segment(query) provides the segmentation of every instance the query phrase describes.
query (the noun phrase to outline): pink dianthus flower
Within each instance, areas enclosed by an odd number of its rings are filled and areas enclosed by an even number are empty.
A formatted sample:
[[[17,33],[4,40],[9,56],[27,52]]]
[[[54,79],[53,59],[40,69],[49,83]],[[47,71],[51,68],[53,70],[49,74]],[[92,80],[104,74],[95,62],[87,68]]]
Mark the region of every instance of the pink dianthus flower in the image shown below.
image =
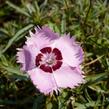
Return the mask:
[[[30,33],[30,37],[27,37],[27,40],[24,45],[23,48],[18,48],[17,57],[17,62],[21,64],[22,66],[22,68],[21,69],[26,72],[30,77],[33,83],[42,93],[47,94],[52,93],[53,91],[57,91],[56,92],[61,88],[65,88],[70,87],[68,88],[73,88],[76,86],[77,86],[84,81],[83,76],[83,72],[80,67],[81,62],[82,64],[83,56],[83,51],[81,47],[75,42],[75,39],[68,34],[65,34],[60,37],[59,34],[53,32],[52,30],[45,26],[41,27],[43,28],[36,27],[35,29],[35,33],[31,32]]]

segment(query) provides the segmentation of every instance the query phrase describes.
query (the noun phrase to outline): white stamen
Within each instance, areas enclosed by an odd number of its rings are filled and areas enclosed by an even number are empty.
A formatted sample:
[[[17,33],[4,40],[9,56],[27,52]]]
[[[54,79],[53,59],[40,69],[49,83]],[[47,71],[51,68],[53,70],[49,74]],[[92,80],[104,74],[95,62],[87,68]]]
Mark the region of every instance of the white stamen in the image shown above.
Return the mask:
[[[48,65],[51,66],[55,64],[56,62],[56,57],[54,53],[46,53],[43,57],[41,63],[42,64]]]

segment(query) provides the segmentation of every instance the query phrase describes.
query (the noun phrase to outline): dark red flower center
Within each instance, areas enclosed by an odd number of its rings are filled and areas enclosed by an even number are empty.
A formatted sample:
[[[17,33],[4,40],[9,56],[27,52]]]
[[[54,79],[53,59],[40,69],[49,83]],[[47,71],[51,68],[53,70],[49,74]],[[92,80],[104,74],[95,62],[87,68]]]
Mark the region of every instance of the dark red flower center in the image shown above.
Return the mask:
[[[62,64],[62,58],[63,60],[62,55],[59,49],[55,48],[53,49],[50,47],[46,47],[41,49],[39,54],[36,56],[36,61],[35,59],[36,66],[43,70],[43,71],[51,73],[56,70],[60,68]]]

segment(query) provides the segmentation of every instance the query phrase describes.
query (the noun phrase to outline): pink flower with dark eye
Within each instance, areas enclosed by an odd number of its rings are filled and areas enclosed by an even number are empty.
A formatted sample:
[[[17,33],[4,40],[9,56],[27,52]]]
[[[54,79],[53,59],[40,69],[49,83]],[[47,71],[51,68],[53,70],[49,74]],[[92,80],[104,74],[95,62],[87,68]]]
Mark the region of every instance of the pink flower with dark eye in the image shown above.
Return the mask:
[[[82,73],[83,73],[81,69],[80,68],[80,64],[82,63],[83,57],[83,51],[81,47],[75,42],[75,39],[68,34],[64,34],[61,38],[59,35],[59,34],[52,32],[49,28],[44,26],[45,27],[39,28],[35,28],[35,33],[31,32],[30,31],[30,36],[32,37],[27,37],[27,40],[23,48],[18,49],[17,56],[17,62],[21,64],[22,66],[22,68],[21,69],[26,72],[30,77],[33,83],[42,93],[47,94],[54,92],[52,91],[56,91],[56,92],[61,88],[65,88],[70,87],[68,88],[73,88],[76,86],[77,86],[84,81]]]

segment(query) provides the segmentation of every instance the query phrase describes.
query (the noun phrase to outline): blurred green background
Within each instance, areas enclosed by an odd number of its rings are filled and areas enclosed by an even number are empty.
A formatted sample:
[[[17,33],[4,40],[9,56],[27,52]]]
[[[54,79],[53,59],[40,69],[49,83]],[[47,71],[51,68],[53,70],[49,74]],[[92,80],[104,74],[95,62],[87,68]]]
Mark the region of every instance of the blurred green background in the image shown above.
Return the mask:
[[[0,0],[0,109],[109,109],[109,1],[107,0],[9,0],[11,1],[4,0]],[[51,96],[45,96],[37,91],[29,79],[26,74],[23,73],[19,70],[20,66],[16,62],[16,48],[20,47],[24,44],[26,34],[28,37],[28,31],[37,25],[41,26],[43,25],[47,25],[55,31],[61,34],[68,33],[70,32],[71,35],[76,37],[76,40],[79,41],[84,50],[84,61],[82,65],[82,68],[85,73],[85,77],[86,83],[75,89],[66,89],[62,90],[60,94]]]

